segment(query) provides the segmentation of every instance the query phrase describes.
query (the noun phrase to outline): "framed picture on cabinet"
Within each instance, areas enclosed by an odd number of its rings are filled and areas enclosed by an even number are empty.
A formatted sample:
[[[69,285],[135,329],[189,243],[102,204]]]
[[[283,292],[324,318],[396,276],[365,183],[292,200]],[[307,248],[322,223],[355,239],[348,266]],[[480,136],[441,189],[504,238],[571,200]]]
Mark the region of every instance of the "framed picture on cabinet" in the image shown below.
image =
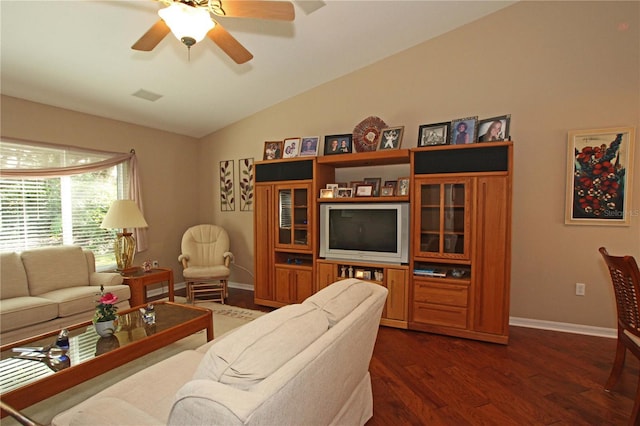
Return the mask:
[[[320,198],[334,198],[334,190],[330,188],[324,188],[320,189]]]
[[[349,198],[353,196],[353,188],[339,187],[337,191],[337,198]]]
[[[384,197],[387,196],[394,196],[394,188],[390,186],[385,186],[381,188],[381,192],[380,196]]]
[[[480,120],[478,123],[478,142],[504,141],[509,139],[510,115],[506,115],[497,117]]]
[[[635,128],[631,127],[569,131],[568,136],[567,169],[567,187],[565,211],[565,224],[576,225],[599,225],[630,226],[630,216],[639,212],[631,210],[631,187],[633,167],[633,150],[635,142]]]
[[[325,136],[325,141],[324,154],[327,155],[350,153],[352,152],[352,134],[345,134],[343,135],[339,135]]]
[[[457,145],[474,143],[476,135],[477,116],[473,116],[475,117],[470,117],[457,119],[452,121],[451,126],[451,144]]]
[[[319,136],[308,136],[306,137],[302,137],[301,141],[300,150],[299,156],[317,156],[319,143]]]
[[[267,141],[264,145],[264,149],[263,160],[271,160],[278,159],[282,158],[283,141]]]
[[[375,196],[379,196],[380,194],[381,178],[364,178],[364,183],[372,185],[373,187],[372,195]]]
[[[392,188],[393,192],[392,196],[393,195],[395,195],[397,190],[397,180],[388,180],[384,182],[384,184],[383,188]]]
[[[439,145],[448,144],[450,141],[449,136],[450,132],[451,122],[444,122],[440,123],[419,125],[418,143],[418,147],[433,145]]]
[[[300,144],[301,138],[288,138],[284,140],[283,158],[293,158],[298,156],[300,149]]]
[[[384,129],[381,132],[379,145],[377,150],[399,149],[402,141],[404,126],[399,126],[397,127],[392,127]]]
[[[369,184],[359,184],[356,188],[356,194],[355,192],[356,197],[371,197],[373,194],[373,185]]]
[[[397,179],[397,195],[400,196],[408,196],[409,194],[410,178],[408,177],[402,177]]]

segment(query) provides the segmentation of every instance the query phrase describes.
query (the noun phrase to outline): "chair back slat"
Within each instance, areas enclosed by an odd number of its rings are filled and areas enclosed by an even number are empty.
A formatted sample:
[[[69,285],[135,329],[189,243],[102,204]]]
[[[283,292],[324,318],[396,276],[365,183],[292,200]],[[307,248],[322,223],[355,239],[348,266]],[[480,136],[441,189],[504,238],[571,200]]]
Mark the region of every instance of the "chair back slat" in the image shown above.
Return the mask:
[[[640,272],[633,256],[611,256],[603,246],[599,250],[605,261],[609,270],[614,290],[617,310],[618,326],[640,337],[640,313],[638,297],[640,296]]]

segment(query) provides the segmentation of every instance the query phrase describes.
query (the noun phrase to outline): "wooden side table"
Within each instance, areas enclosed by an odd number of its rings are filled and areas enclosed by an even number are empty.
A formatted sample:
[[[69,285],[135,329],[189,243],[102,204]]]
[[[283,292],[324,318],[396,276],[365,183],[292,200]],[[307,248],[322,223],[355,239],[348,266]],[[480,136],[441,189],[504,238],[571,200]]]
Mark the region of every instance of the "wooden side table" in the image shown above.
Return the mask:
[[[146,287],[150,285],[164,282],[168,282],[169,296],[169,301],[174,302],[174,281],[172,268],[154,268],[146,273],[141,267],[133,271],[127,271],[121,272],[124,284],[128,285],[131,291],[130,306],[134,307],[146,304]]]

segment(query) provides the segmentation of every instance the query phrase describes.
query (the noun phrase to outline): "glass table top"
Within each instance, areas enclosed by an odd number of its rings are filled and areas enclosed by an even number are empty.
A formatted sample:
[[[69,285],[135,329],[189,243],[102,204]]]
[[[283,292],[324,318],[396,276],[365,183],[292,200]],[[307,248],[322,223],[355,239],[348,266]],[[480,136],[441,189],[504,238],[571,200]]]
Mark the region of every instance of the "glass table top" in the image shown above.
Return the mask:
[[[58,334],[44,338],[25,341],[20,342],[20,348],[44,348],[42,352],[20,351],[12,350],[13,345],[9,345],[0,354],[0,394],[5,393],[54,374],[60,370],[77,365],[100,356],[114,350],[131,344],[205,314],[205,310],[174,304],[157,303],[153,305],[155,312],[155,324],[146,324],[143,318],[143,313],[137,309],[126,310],[118,315],[117,326],[114,335],[107,337],[99,337],[90,321],[67,328],[69,332],[69,350],[65,353],[54,346]]]

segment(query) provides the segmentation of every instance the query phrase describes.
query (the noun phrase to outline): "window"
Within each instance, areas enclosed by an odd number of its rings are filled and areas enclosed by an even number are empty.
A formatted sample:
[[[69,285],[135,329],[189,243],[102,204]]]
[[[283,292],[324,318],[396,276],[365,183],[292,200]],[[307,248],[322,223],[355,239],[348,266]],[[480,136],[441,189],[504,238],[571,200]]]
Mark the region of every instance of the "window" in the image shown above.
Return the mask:
[[[106,267],[114,264],[113,246],[114,230],[100,228],[100,224],[113,200],[128,197],[128,168],[126,162],[98,169],[61,176],[48,176],[0,177],[0,251],[21,251],[43,246],[68,245],[79,245],[94,252],[96,259],[96,267]],[[47,170],[61,159],[65,166],[80,166],[96,160],[82,155],[82,151],[68,151],[62,156],[60,148],[42,147],[9,146],[3,141],[1,148],[3,170],[29,165],[28,170]]]

